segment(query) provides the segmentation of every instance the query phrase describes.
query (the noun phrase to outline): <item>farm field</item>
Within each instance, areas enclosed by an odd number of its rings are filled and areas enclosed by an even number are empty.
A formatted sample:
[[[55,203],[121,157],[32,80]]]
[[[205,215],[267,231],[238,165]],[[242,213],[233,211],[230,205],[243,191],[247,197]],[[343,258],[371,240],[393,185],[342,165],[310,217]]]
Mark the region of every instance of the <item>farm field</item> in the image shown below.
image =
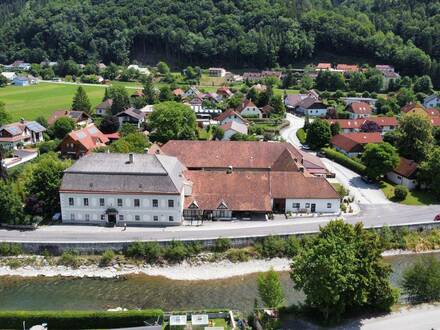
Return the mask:
[[[9,86],[0,89],[0,100],[6,104],[6,110],[10,113],[12,121],[16,121],[22,118],[29,120],[33,120],[39,116],[49,117],[55,110],[70,109],[73,97],[78,86],[66,84],[40,83],[39,84],[25,87]],[[93,107],[100,103],[104,95],[104,87],[100,86],[83,86],[85,89]]]

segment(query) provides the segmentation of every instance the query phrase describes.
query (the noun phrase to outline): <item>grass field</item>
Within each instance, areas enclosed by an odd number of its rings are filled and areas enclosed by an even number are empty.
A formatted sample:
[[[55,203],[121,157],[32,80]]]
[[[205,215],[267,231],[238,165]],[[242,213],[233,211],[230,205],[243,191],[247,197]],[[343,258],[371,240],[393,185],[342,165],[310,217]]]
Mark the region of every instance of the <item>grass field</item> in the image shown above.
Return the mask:
[[[6,104],[6,109],[10,114],[13,121],[23,118],[27,120],[32,120],[40,116],[49,117],[55,110],[70,109],[73,97],[78,86],[73,85],[43,83],[38,83],[40,84],[25,87],[11,86],[0,88],[0,100]],[[104,87],[96,86],[83,86],[85,89],[93,107],[99,104],[102,100],[104,93]]]
[[[380,186],[386,197],[390,200],[394,202],[398,202],[402,204],[409,205],[424,205],[439,204],[439,202],[433,195],[433,194],[427,191],[419,190],[410,190],[405,200],[399,202],[395,200],[394,195],[394,185],[387,181],[381,181]]]

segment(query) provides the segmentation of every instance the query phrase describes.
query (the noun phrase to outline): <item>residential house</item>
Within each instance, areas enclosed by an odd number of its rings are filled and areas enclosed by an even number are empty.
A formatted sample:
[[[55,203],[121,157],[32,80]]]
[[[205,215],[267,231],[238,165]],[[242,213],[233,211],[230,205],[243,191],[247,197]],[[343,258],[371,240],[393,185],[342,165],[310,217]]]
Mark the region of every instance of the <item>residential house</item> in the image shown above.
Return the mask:
[[[263,79],[269,77],[273,77],[279,79],[281,79],[282,75],[282,72],[278,71],[274,71],[267,70],[260,72],[245,72],[243,75],[243,80],[251,81],[255,81]]]
[[[226,70],[222,68],[209,68],[208,71],[209,76],[212,77],[224,77],[226,74]]]
[[[250,100],[245,100],[242,104],[237,110],[237,111],[241,116],[246,117],[263,118],[263,115],[260,109]]]
[[[430,119],[433,126],[434,127],[440,127],[440,116],[435,116],[437,117],[431,117]]]
[[[68,110],[59,110],[54,112],[53,112],[51,116],[47,120],[49,125],[53,125],[59,118],[66,117],[70,118],[74,121],[77,126],[85,126],[92,123],[92,118],[86,113],[82,111]]]
[[[428,115],[425,108],[421,104],[417,103],[413,103],[411,102],[402,107],[401,110],[402,115],[409,114],[409,113],[414,114],[419,114],[425,116],[427,116]]]
[[[271,105],[266,105],[261,108],[260,109],[262,113],[264,119],[265,118],[269,118],[272,113],[273,113],[274,109]]]
[[[330,125],[337,123],[338,123],[340,128],[340,132],[344,134],[349,133],[360,132],[361,128],[365,121],[365,119],[361,118],[363,119],[357,119],[353,120],[349,119],[330,119],[326,121],[328,121]]]
[[[31,68],[31,64],[29,63],[27,63],[21,60],[17,60],[12,63],[13,64],[7,65],[6,64],[5,69],[9,71],[9,70],[18,71],[29,71]]]
[[[381,116],[377,117],[368,117],[365,122],[374,122],[378,125],[381,130],[382,134],[385,134],[386,132],[393,131],[398,128],[399,124],[397,117],[388,117]]]
[[[140,109],[138,110],[143,113],[144,113],[146,117],[147,117],[153,113],[154,109],[154,105],[146,105]]]
[[[425,110],[429,117],[436,117],[440,116],[440,111],[438,109],[434,108],[426,108]]]
[[[399,125],[397,117],[368,117],[367,119],[363,118],[351,120],[349,119],[334,119],[326,120],[331,124],[338,123],[340,127],[342,133],[346,133],[361,132],[364,124],[368,122],[372,122],[376,123],[381,130],[382,134],[386,133],[386,132],[395,130]]]
[[[43,67],[54,67],[58,65],[58,62],[54,61],[45,60],[41,62],[40,61],[40,66]]]
[[[332,70],[332,64],[330,63],[318,63],[317,67],[316,65],[316,70],[319,71],[328,70]]]
[[[424,107],[427,108],[433,108],[440,107],[440,97],[437,95],[433,94],[433,95],[428,96],[424,99],[423,104]]]
[[[27,86],[37,84],[37,79],[34,77],[30,75],[28,76],[17,76],[13,79],[12,83],[17,86]]]
[[[382,71],[383,77],[383,86],[382,90],[388,90],[388,89],[390,85],[391,81],[395,81],[396,79],[400,78],[400,75],[398,73],[389,71],[384,71],[383,73]]]
[[[113,103],[112,99],[106,99],[96,107],[96,115],[101,116],[111,115],[111,108]]]
[[[176,158],[162,155],[136,154],[97,153],[84,156],[64,172],[60,190],[60,201],[62,222],[70,224],[83,224],[122,226],[164,226],[181,225],[183,218],[183,212],[185,195],[191,193],[191,187],[184,176],[185,167]]]
[[[222,140],[230,140],[232,136],[238,133],[241,134],[248,134],[248,126],[245,124],[240,123],[235,121],[231,121],[219,127],[224,131],[224,136]]]
[[[350,157],[355,157],[362,153],[366,144],[373,143],[380,143],[383,141],[381,133],[375,132],[373,133],[357,133],[339,134],[332,137],[331,143],[335,149],[345,154]]]
[[[360,102],[369,104],[372,109],[375,109],[375,105],[377,101],[377,99],[373,98],[355,97],[346,97],[345,99],[344,97],[344,102],[346,105],[347,106],[351,104],[351,103]]]
[[[297,108],[304,99],[309,98],[313,98],[317,101],[319,101],[319,95],[315,90],[311,90],[306,94],[287,94],[284,100],[284,103],[287,109],[291,111],[296,110]]]
[[[232,109],[228,109],[220,114],[214,119],[219,122],[220,126],[228,123],[232,121],[235,121],[242,124],[248,124],[248,121],[239,114],[239,113]]]
[[[9,169],[19,165],[30,161],[36,158],[39,154],[37,149],[18,149],[13,152],[13,156],[10,158],[6,158],[2,160],[1,166],[6,169]]]
[[[120,126],[124,123],[129,123],[134,125],[139,129],[141,126],[145,121],[145,113],[139,110],[137,110],[131,107],[122,111],[115,115],[119,120]]]
[[[183,89],[179,88],[175,89],[172,92],[172,94],[176,97],[183,97],[185,93]]]
[[[58,148],[61,152],[61,154],[65,157],[77,159],[92,152],[94,149],[105,146],[109,141],[105,134],[104,134],[93,124],[92,124],[82,129],[70,132],[61,142]]]
[[[248,89],[254,89],[257,93],[261,93],[266,91],[267,90],[267,86],[265,85],[260,84],[256,84],[252,86]]]
[[[360,102],[353,102],[346,107],[346,111],[349,112],[350,118],[351,119],[367,118],[371,116],[372,114],[372,109],[368,103]]]
[[[140,67],[139,65],[132,64],[127,67],[128,70],[132,69],[140,73],[140,74],[149,75],[150,73],[149,69],[144,67]]]
[[[337,64],[336,69],[336,71],[339,71],[345,73],[350,73],[359,72],[359,66],[357,65],[339,64]]]
[[[231,97],[233,94],[231,90],[227,87],[225,86],[223,86],[217,89],[217,94],[221,95],[222,97],[227,98]]]
[[[44,137],[43,134],[47,129],[35,121],[26,121],[22,120],[19,122],[4,125],[0,127],[0,145],[7,149],[16,149],[22,146],[34,144],[44,141]]]
[[[195,86],[192,86],[181,96],[185,98],[190,98],[197,97],[201,99],[203,99],[204,94],[199,91]]]
[[[411,190],[416,188],[417,184],[417,176],[418,164],[411,160],[407,159],[401,156],[398,166],[394,170],[387,173],[386,176],[390,181],[396,184],[405,186]]]
[[[313,117],[322,117],[326,116],[328,109],[328,107],[322,102],[313,97],[309,96],[301,101],[298,106],[296,110],[298,113],[303,114],[306,116]]]
[[[2,72],[1,75],[5,77],[9,82],[12,82],[17,76],[15,72]]]

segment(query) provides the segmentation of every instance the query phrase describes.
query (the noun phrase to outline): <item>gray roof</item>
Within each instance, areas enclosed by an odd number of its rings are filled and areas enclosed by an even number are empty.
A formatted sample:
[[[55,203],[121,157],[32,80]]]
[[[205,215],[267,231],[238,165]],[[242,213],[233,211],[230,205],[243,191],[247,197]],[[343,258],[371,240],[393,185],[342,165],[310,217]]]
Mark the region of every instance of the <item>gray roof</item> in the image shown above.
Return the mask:
[[[37,133],[46,131],[46,128],[37,122],[33,121],[32,122],[28,122],[26,125],[27,128],[32,131]]]
[[[142,120],[145,116],[146,115],[142,112],[133,108],[129,108],[122,111],[115,115],[118,116],[129,116],[137,120]]]
[[[180,193],[183,188],[184,177],[182,173],[185,168],[175,157],[160,155],[138,154],[133,154],[133,163],[129,163],[129,154],[123,154],[97,153],[84,156],[65,171],[60,191],[111,192],[146,193]]]

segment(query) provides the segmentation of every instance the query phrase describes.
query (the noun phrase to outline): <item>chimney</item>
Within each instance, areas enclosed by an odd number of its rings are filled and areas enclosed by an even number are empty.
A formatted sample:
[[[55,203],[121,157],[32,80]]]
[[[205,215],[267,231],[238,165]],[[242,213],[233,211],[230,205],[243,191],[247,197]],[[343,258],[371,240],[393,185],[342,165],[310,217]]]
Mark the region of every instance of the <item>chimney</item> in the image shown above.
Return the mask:
[[[131,164],[134,162],[133,159],[133,153],[129,153],[129,159],[128,163]]]
[[[299,170],[301,173],[304,173],[304,168],[305,167],[301,166],[300,165]]]
[[[226,172],[228,174],[232,174],[233,170],[233,167],[232,166],[228,166],[228,168]]]

